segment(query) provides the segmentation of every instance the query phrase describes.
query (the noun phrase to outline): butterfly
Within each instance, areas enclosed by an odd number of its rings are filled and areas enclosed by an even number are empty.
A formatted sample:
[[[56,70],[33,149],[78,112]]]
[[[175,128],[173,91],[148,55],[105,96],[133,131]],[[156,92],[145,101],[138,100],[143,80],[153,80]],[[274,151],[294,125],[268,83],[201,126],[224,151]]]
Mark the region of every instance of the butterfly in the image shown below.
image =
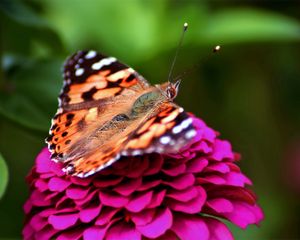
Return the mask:
[[[63,169],[67,174],[80,177],[87,177],[105,168],[115,162],[122,156],[135,156],[153,152],[162,153],[173,153],[178,151],[192,139],[196,134],[191,117],[180,107],[173,102],[178,92],[179,82],[167,82],[159,85],[151,86],[144,78],[131,68],[123,64],[113,57],[108,57],[94,51],[78,51],[67,59],[64,65],[64,82],[59,98],[59,106],[57,112],[53,118],[51,127],[49,131],[49,136],[46,140],[50,151],[52,160],[63,163]]]

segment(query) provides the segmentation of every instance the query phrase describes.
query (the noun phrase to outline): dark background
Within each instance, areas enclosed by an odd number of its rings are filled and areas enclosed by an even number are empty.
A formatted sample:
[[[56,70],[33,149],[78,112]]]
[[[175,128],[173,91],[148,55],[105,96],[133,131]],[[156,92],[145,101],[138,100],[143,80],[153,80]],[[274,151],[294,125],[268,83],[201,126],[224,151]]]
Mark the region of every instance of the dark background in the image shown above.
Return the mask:
[[[254,181],[254,189],[259,197],[259,201],[265,213],[265,218],[260,227],[251,226],[245,232],[229,224],[237,239],[299,239],[300,213],[300,40],[300,4],[295,1],[224,1],[118,0],[85,1],[75,0],[32,0],[28,1],[0,0],[0,53],[1,57],[0,84],[0,238],[19,238],[24,217],[22,209],[22,205],[28,196],[28,190],[24,178],[33,164],[35,157],[41,148],[45,146],[44,140],[47,134],[51,118],[57,109],[57,96],[62,84],[61,68],[64,59],[74,51],[91,48],[116,57],[134,68],[149,80],[152,84],[166,81],[179,38],[183,23],[188,22],[190,27],[186,35],[175,69],[176,76],[195,64],[201,63],[193,72],[184,77],[177,102],[187,110],[193,112],[210,126],[219,131],[222,137],[231,141],[236,152],[242,153],[241,169]],[[211,56],[211,49],[219,44],[223,47],[219,54]]]

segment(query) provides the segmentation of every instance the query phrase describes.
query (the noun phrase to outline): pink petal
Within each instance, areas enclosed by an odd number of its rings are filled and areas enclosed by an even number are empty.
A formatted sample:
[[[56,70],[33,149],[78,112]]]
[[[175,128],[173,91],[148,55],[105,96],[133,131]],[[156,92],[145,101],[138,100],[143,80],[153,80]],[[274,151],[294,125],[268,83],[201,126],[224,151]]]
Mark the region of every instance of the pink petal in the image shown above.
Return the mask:
[[[50,191],[56,191],[61,192],[65,190],[65,189],[71,185],[71,182],[62,178],[54,177],[49,180],[48,185]]]
[[[198,143],[198,145],[196,149],[194,149],[200,152],[204,152],[202,153],[208,154],[212,152],[212,148],[207,142],[201,141],[202,142]]]
[[[71,200],[65,195],[63,195],[55,204],[55,208],[60,208],[70,204]]]
[[[158,238],[155,239],[159,240],[178,240],[178,238],[172,231],[168,230],[167,232]]]
[[[52,163],[53,162],[49,161],[51,153],[47,150],[49,149],[45,147],[42,150],[38,155],[36,159],[36,171],[39,173],[48,173],[50,170],[50,166]]]
[[[221,162],[217,162],[217,163],[209,165],[210,166],[206,167],[205,171],[216,171],[222,173],[228,173],[230,170],[229,166],[225,163]]]
[[[165,188],[164,190],[162,190],[158,192],[154,192],[152,196],[152,198],[149,205],[147,205],[147,208],[154,208],[160,206],[164,199],[166,192]]]
[[[143,179],[143,183],[142,184],[137,190],[138,191],[143,191],[147,190],[151,188],[153,188],[159,185],[159,183],[160,185],[162,181],[160,179],[156,179],[152,180],[154,179],[148,180],[148,181]]]
[[[105,208],[102,209],[100,214],[95,223],[97,225],[104,225],[108,223],[115,214],[119,211],[118,209],[105,207]]]
[[[207,127],[204,129],[203,138],[211,143],[213,143],[215,141],[216,135],[216,131],[215,131],[212,129],[208,127]]]
[[[142,177],[145,171],[148,169],[149,165],[149,160],[147,156],[148,155],[140,157],[135,157],[135,159],[140,159],[137,161],[132,161],[129,168],[124,175],[125,175],[130,178],[135,178]]]
[[[208,200],[206,203],[206,204],[217,212],[220,213],[228,212],[232,212],[234,208],[233,209],[233,205],[229,200],[222,198],[215,198],[217,199]]]
[[[158,154],[150,154],[152,155],[148,155],[149,161],[149,165],[145,172],[144,171],[143,176],[146,176],[155,174],[159,172],[163,164],[164,160],[162,156]]]
[[[53,215],[49,216],[48,220],[51,225],[52,225],[54,229],[61,230],[67,229],[68,228],[74,225],[78,219],[78,214],[76,213],[74,214],[57,215]]]
[[[64,213],[74,213],[74,208],[66,208],[68,207],[60,209],[49,208],[41,211],[39,214],[41,217],[45,217],[47,218],[51,215],[59,214]]]
[[[205,219],[206,225],[208,226],[209,230],[209,240],[234,240],[234,239],[231,233],[225,224],[216,219],[210,218],[202,218]]]
[[[130,199],[129,203],[125,206],[127,210],[131,211],[132,212],[138,212],[145,208],[150,202],[152,198],[153,191],[148,191],[150,192],[140,193],[136,196]]]
[[[197,158],[192,160],[187,163],[187,172],[191,173],[195,173],[202,172],[202,171],[208,164],[208,160],[204,158],[200,157],[202,158]]]
[[[76,185],[84,186],[88,186],[92,181],[93,180],[90,176],[90,178],[83,178],[75,177],[71,177],[70,179],[72,183],[74,183]]]
[[[35,231],[39,231],[45,227],[48,223],[46,218],[42,217],[38,214],[36,214],[31,218],[30,223],[30,224]]]
[[[231,147],[231,145],[228,141],[216,139],[215,143],[214,144],[214,151],[211,157],[212,158],[215,160],[220,161],[223,159],[233,159],[234,157]]]
[[[184,164],[178,164],[180,165],[169,167],[171,168],[166,169],[162,169],[162,170],[166,175],[173,176],[177,176],[185,172],[186,170],[186,165]]]
[[[45,199],[46,200],[51,200],[56,197],[59,193],[60,192],[52,192],[48,194],[47,195]]]
[[[164,181],[164,184],[176,189],[181,190],[193,185],[195,181],[195,178],[193,174],[184,174],[182,175],[181,175],[172,179],[172,181],[168,182]]]
[[[196,216],[177,214],[174,218],[173,224],[172,226],[172,230],[176,233],[180,240],[210,240],[209,235],[209,230],[206,224],[202,219],[200,216]]]
[[[234,210],[232,212],[228,213],[223,213],[223,216],[238,226],[244,229],[250,224],[259,224],[259,223],[263,218],[263,214],[261,209],[257,206],[252,206],[246,203],[233,201]]]
[[[94,186],[98,188],[105,188],[110,186],[114,186],[119,183],[123,180],[123,177],[115,176],[112,178],[98,179],[94,179],[93,182]]]
[[[81,199],[75,199],[74,202],[75,202],[77,206],[81,206],[85,204],[90,202],[98,192],[98,191],[96,188],[95,190],[89,193],[88,194],[87,196]]]
[[[42,179],[37,179],[39,180],[36,180],[35,184],[34,184],[37,189],[41,192],[43,192],[47,190],[48,190],[48,185],[46,181]]]
[[[173,219],[171,211],[167,208],[163,210],[162,209],[158,211],[156,215],[150,223],[146,225],[142,226],[136,226],[136,227],[141,234],[146,237],[151,238],[156,238],[164,234],[172,225]]]
[[[209,195],[211,199],[216,198],[226,198],[226,199],[239,201],[247,203],[250,205],[254,205],[256,202],[256,198],[254,194],[249,190],[241,187],[231,186],[216,186],[212,189],[208,189]]]
[[[46,179],[56,176],[56,174],[51,172],[47,173],[41,173],[39,177],[43,179]]]
[[[140,187],[142,183],[142,179],[140,178],[136,179],[129,179],[128,181],[124,182],[124,181],[114,188],[113,190],[122,195],[127,196],[128,196],[134,192]]]
[[[27,215],[31,210],[32,208],[32,204],[30,199],[28,199],[23,206],[24,211]]]
[[[226,184],[226,180],[220,176],[216,175],[209,175],[211,176],[202,177],[197,178],[197,183],[201,184],[206,183],[211,183],[217,185],[222,185]]]
[[[89,189],[90,188],[75,187],[71,187],[66,190],[66,195],[70,198],[75,200],[77,199],[81,199],[85,198],[88,193]]]
[[[238,186],[243,187],[245,186],[245,184],[251,185],[252,183],[249,178],[248,178],[244,175],[242,173],[230,172],[224,176],[228,185]]]
[[[117,194],[101,192],[99,194],[100,202],[104,205],[118,208],[123,207],[128,203],[128,198],[125,197],[121,195]]]
[[[30,240],[34,237],[31,235],[33,235],[35,231],[30,225],[31,224],[26,224],[23,229],[22,232],[22,233],[24,240]]]
[[[168,200],[168,206],[172,209],[176,211],[178,211],[191,214],[195,214],[200,212],[205,202],[206,198],[206,193],[204,189],[202,187],[198,186],[197,189],[198,192],[198,196],[191,200],[187,202],[181,202],[174,200]]]
[[[62,176],[66,174],[62,171],[62,165],[53,161],[50,160],[50,153],[48,150],[48,148],[43,148],[43,149],[38,155],[36,160],[37,172],[41,174],[44,173],[48,173],[52,175],[53,175],[53,173],[58,176]]]
[[[101,208],[101,205],[98,205],[94,206],[90,206],[87,208],[81,210],[79,214],[79,217],[81,221],[87,223],[91,221],[95,218],[97,217],[100,212]]]
[[[48,206],[50,204],[50,200],[46,200],[47,195],[43,193],[38,191],[39,190],[34,190],[31,195],[30,197],[31,203],[32,205],[41,207],[42,206]]]
[[[103,240],[106,233],[108,227],[106,226],[101,227],[99,226],[92,226],[84,231],[83,235],[83,239],[86,240],[91,240],[95,239],[99,240]]]
[[[52,228],[52,226],[48,225],[48,226],[40,231],[36,232],[35,231],[35,236],[30,240],[34,239],[38,239],[45,240],[52,239],[52,238],[57,232],[57,230]]]
[[[170,189],[167,194],[166,196],[179,201],[184,202],[190,201],[192,199],[196,197],[199,193],[196,187],[193,186],[186,189],[182,190],[180,190]]]
[[[82,236],[82,231],[81,229],[77,230],[73,229],[67,232],[64,232],[57,237],[56,240],[77,240],[81,238]]]
[[[151,222],[155,214],[156,210],[154,209],[147,209],[137,213],[131,213],[131,215],[130,215],[132,220],[135,224],[136,225],[145,225]]]
[[[107,234],[106,239],[111,240],[119,240],[123,239],[133,240],[141,240],[141,234],[133,227],[128,224],[124,223],[118,223],[108,230]]]

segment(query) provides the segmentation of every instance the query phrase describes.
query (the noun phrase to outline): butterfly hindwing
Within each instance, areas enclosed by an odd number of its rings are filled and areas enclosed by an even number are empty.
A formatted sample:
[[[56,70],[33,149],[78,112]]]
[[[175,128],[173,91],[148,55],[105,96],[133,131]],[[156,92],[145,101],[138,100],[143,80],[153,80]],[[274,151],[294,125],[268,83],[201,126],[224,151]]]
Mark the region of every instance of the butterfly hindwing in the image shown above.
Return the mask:
[[[179,151],[196,133],[192,124],[192,119],[184,110],[173,103],[169,102],[161,105],[155,114],[146,121],[135,131],[131,137],[129,142],[127,143],[123,152],[124,155],[140,155],[146,153],[156,152],[161,153],[173,153]]]
[[[123,155],[132,156],[155,152],[160,153],[175,153],[183,147],[196,133],[192,124],[192,119],[183,109],[172,103],[163,103],[156,109],[137,126],[130,127],[126,134],[120,134],[116,141],[113,141],[113,145],[108,143],[107,151],[96,149],[89,155],[76,161],[66,165],[65,169],[70,173],[82,177],[86,177],[110,165],[117,160]]]

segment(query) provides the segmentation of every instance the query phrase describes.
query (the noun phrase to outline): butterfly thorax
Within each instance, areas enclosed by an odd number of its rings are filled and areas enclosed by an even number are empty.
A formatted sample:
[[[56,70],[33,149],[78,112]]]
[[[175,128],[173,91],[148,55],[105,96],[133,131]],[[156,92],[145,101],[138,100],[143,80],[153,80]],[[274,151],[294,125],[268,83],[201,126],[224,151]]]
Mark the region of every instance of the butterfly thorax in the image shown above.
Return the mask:
[[[143,94],[139,97],[136,100],[133,104],[131,112],[132,117],[135,117],[141,114],[145,114],[146,113],[163,102],[167,101],[168,100],[164,95],[162,91],[161,92],[159,88],[154,88],[154,90],[152,91],[147,92]]]

